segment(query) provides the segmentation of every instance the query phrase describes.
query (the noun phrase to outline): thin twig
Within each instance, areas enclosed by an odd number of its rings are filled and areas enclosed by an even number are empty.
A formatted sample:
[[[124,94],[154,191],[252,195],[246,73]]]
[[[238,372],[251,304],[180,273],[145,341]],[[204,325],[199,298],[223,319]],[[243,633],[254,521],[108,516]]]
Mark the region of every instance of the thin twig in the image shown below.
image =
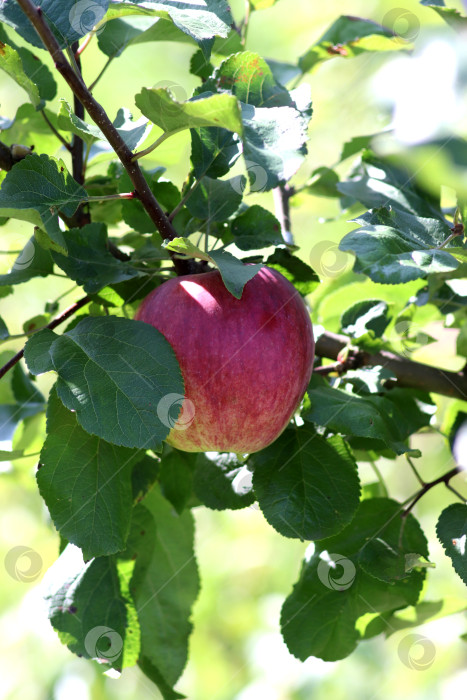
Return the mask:
[[[76,302],[49,323],[45,328],[52,330],[62,323],[74,314],[81,308],[91,301],[90,297],[86,296]],[[24,355],[24,347],[0,369],[0,379],[21,360]]]
[[[52,132],[60,141],[69,152],[73,151],[71,145],[58,131],[52,123],[46,114],[44,110],[40,110],[40,113]]]
[[[110,56],[107,60],[103,67],[95,79],[89,86],[89,91],[92,92],[92,91],[103,76],[108,67],[115,57],[116,56]]]
[[[440,477],[428,483],[425,483],[418,493],[413,499],[407,508],[402,512],[401,517],[404,518],[409,514],[419,500],[430,490],[435,486],[443,482],[447,486],[449,486],[449,482],[454,476],[463,471],[460,466],[457,466],[452,469]],[[465,502],[464,498],[455,492],[461,499]]]

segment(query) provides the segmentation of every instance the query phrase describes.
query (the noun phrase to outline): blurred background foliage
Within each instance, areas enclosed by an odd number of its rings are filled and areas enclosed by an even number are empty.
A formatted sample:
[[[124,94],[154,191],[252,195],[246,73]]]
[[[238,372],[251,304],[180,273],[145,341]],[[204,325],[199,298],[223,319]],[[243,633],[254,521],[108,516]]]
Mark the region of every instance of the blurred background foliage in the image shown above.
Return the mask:
[[[351,657],[333,664],[311,658],[303,664],[290,656],[279,634],[280,604],[296,579],[306,544],[283,538],[269,526],[255,507],[235,512],[217,512],[196,508],[197,545],[203,588],[194,610],[190,662],[177,688],[189,697],[204,700],[319,700],[358,697],[364,700],[385,700],[396,696],[413,700],[446,700],[464,696],[467,685],[467,644],[458,638],[466,631],[465,616],[462,612],[415,629],[434,643],[436,653],[432,665],[417,671],[401,663],[397,649],[405,631],[363,643]],[[343,12],[391,24],[395,32],[413,42],[416,53],[366,53],[350,60],[338,58],[324,63],[303,80],[311,85],[314,112],[309,134],[309,156],[293,182],[300,186],[316,168],[337,163],[344,143],[354,136],[377,133],[395,125],[397,142],[378,141],[381,152],[395,147],[404,157],[407,151],[425,183],[436,182],[443,164],[432,154],[419,163],[412,147],[419,133],[431,138],[439,133],[465,135],[467,54],[465,36],[456,42],[455,35],[436,13],[414,1],[329,0],[324,4],[308,0],[280,0],[272,9],[252,14],[247,46],[265,57],[294,63]],[[0,698],[39,700],[156,699],[159,693],[136,668],[126,670],[120,680],[103,676],[99,667],[71,656],[50,627],[41,598],[40,576],[29,582],[12,579],[2,566],[0,609]],[[353,258],[337,251],[336,243],[355,226],[339,211],[337,199],[301,194],[292,199],[293,229],[299,255],[316,269],[324,281],[309,298],[314,323],[336,332],[341,313],[354,301],[367,297],[379,297],[402,307],[409,296],[420,288],[420,282],[397,286],[381,286],[351,272]],[[192,45],[160,42],[133,46],[112,63],[94,93],[112,118],[123,105],[139,116],[133,97],[142,87],[173,83],[177,99],[187,99],[199,81],[186,70],[194,50]],[[39,551],[45,571],[56,559],[59,543],[34,481],[35,458],[4,464],[0,480],[0,559],[17,544]],[[428,492],[414,510],[430,540],[430,559],[437,565],[428,578],[426,598],[433,601],[446,595],[461,605],[466,592],[435,536],[436,515],[453,500],[441,486]],[[59,300],[62,309],[81,295],[66,279],[48,277],[17,286],[15,294],[0,302],[10,333],[21,333],[23,322],[44,312],[44,299]],[[414,322],[437,340],[411,354],[414,359],[456,370],[466,361],[455,354],[455,330],[445,329],[435,306],[419,309]],[[190,145],[188,131],[172,138],[145,160],[145,167],[166,166],[168,177],[181,187],[188,171]],[[453,465],[444,437],[434,431],[417,435],[412,442],[424,452],[418,466],[426,481],[435,478]],[[377,462],[393,498],[404,500],[418,488],[404,458]],[[13,220],[1,229],[0,272],[7,272],[30,234],[29,225]],[[4,73],[0,73],[0,115],[12,119],[26,96]],[[13,448],[28,444],[28,452],[38,452],[44,437],[44,417],[28,419],[14,438]],[[93,41],[83,56],[85,80],[93,81],[105,60]],[[273,209],[272,194],[251,194],[249,201]],[[435,427],[441,427],[450,401],[436,397],[439,407]],[[370,464],[360,464],[363,483],[375,481]],[[234,17],[242,19],[244,0],[231,0]],[[3,362],[22,345],[21,339],[1,352]],[[443,204],[453,206],[454,192],[443,187]],[[93,165],[90,173],[106,172],[107,162]],[[70,95],[58,76],[58,96]],[[49,155],[57,154],[54,137],[48,139]],[[40,386],[46,392],[53,378],[41,377]],[[351,160],[338,167],[340,173],[349,172]],[[459,475],[453,483],[461,488],[466,477]],[[460,1],[448,3],[462,11]],[[4,382],[0,387],[2,395],[9,390]],[[43,51],[40,58],[52,65]],[[453,69],[462,80],[453,80]]]

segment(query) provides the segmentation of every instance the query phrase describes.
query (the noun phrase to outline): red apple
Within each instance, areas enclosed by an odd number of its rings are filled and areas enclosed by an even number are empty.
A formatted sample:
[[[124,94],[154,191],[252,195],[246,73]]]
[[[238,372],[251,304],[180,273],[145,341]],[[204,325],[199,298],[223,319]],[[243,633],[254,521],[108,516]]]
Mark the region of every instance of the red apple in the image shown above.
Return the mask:
[[[285,277],[273,269],[263,267],[245,286],[240,301],[232,296],[226,288],[218,271],[173,278],[150,293],[142,303],[135,318],[148,323],[160,331],[172,346],[179,362],[185,383],[185,398],[168,394],[166,407],[163,399],[158,404],[167,415],[171,403],[183,407],[178,419],[166,424],[172,427],[166,441],[178,449],[190,452],[209,451],[249,453],[261,450],[275,440],[289,422],[304,395],[311,376],[314,353],[314,342],[312,326],[307,309],[299,293]]]

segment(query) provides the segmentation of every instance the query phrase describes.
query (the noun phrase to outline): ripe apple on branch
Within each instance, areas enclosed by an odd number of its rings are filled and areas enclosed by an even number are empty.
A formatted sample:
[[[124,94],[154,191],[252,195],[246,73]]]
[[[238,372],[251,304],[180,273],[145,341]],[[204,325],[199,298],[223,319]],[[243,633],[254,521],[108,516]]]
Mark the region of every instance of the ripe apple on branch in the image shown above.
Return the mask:
[[[184,380],[186,396],[181,413],[166,439],[172,446],[188,452],[217,451],[249,453],[261,450],[275,440],[286,427],[302,399],[311,376],[314,353],[314,342],[312,326],[307,309],[298,291],[282,274],[264,266],[245,286],[241,299],[236,299],[226,288],[218,271],[178,277],[170,280],[149,294],[139,308],[136,318],[152,325],[164,335],[172,346],[179,362]]]

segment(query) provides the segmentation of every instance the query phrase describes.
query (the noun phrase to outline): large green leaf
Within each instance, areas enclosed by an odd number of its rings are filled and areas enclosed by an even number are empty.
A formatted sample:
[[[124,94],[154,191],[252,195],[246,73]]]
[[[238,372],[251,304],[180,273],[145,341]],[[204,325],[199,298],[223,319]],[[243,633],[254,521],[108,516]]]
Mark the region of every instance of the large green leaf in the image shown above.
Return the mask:
[[[49,617],[61,640],[71,651],[80,656],[96,659],[120,671],[125,667],[136,663],[139,650],[139,629],[133,602],[125,585],[125,579],[119,572],[117,562],[114,557],[101,557],[85,563],[81,551],[73,545],[68,545],[44,577],[45,598],[49,606]],[[126,563],[126,569],[134,567],[134,562]]]
[[[370,20],[357,17],[344,15],[338,18],[321,37],[299,60],[299,66],[304,73],[313,69],[322,62],[338,56],[347,58],[356,56],[367,51],[383,51],[398,50],[406,46],[398,37],[394,37],[394,33],[391,29],[382,26]]]
[[[467,584],[467,563],[466,552],[467,530],[467,508],[466,504],[456,503],[449,506],[443,511],[439,517],[436,530],[438,538],[443,546],[446,554],[451,560],[453,567],[462,580]]]
[[[205,177],[187,201],[186,206],[188,210],[192,215],[209,223],[214,222],[223,222],[237,211],[242,201],[243,191],[245,182],[244,178],[234,178],[227,180],[218,180]]]
[[[339,246],[340,250],[353,252],[356,257],[354,272],[366,274],[375,282],[390,284],[398,284],[425,277],[430,274],[451,272],[459,267],[459,261],[449,253],[449,248],[438,249],[450,234],[449,226],[438,219],[424,218],[396,209],[382,207],[370,211],[354,220],[360,227],[345,236]]]
[[[146,536],[154,537],[154,546],[151,557],[140,563],[137,559],[137,566],[131,583],[141,628],[141,650],[139,660],[144,670],[145,660],[157,669],[166,683],[171,686],[175,683],[183,671],[187,658],[188,640],[192,627],[190,620],[191,609],[199,590],[199,578],[193,546],[194,532],[193,515],[187,510],[180,515],[176,514],[167,500],[162,497],[158,488],[155,486],[143,502],[154,520],[152,532],[148,532]]]
[[[253,487],[260,507],[269,523],[284,536],[310,540],[322,539],[340,531],[350,522],[358,506],[360,490],[356,464],[345,442],[338,436],[326,439],[317,434],[311,426],[306,426],[288,429],[270,446],[251,457],[253,468]]]
[[[293,107],[286,106],[265,108],[257,108],[252,105],[242,104],[242,117],[244,128],[244,135],[243,140],[244,148],[243,153],[252,191],[267,191],[290,179],[296,172],[302,163],[306,152],[307,131],[306,127],[310,117],[304,118],[303,113]]]
[[[399,504],[388,499],[379,498],[362,501],[359,510],[347,528],[335,536],[318,542],[314,553],[303,562],[300,578],[282,607],[281,622],[282,632],[290,652],[303,661],[310,655],[329,661],[341,660],[353,651],[361,637],[357,627],[358,620],[365,614],[390,611],[417,603],[426,572],[414,570],[401,580],[395,579],[390,586],[380,573],[385,570],[385,561],[378,567],[377,560],[370,575],[362,566],[359,559],[367,546],[378,538],[384,539],[398,558],[410,553],[412,536],[406,540],[400,537],[403,525],[400,515],[402,509]],[[411,531],[419,533],[419,527],[412,515],[408,515],[405,525]],[[426,557],[428,552],[425,538],[417,536],[417,543],[422,550],[420,554]]]
[[[137,2],[111,0],[108,12],[106,16],[108,20],[124,16],[137,15],[155,16],[165,19],[170,19],[177,28],[199,44],[205,54],[209,53],[215,36],[228,37],[233,21],[229,6],[225,0],[204,0],[202,4],[194,3],[179,2],[172,0],[146,0],[143,6]]]
[[[26,48],[17,46],[7,34],[2,25],[0,25],[0,44],[7,44],[10,48],[15,50],[21,59],[22,69],[16,77],[16,61],[10,64],[10,68],[15,67],[14,73],[10,73],[11,77],[23,87],[23,85],[30,96],[31,101],[37,108],[37,98],[36,93],[38,89],[40,100],[52,100],[56,94],[57,86],[54,78],[48,67],[40,61],[37,56]],[[32,82],[34,86],[32,94],[29,93],[30,87],[20,84],[24,79],[24,75]]]
[[[239,137],[234,133],[226,129],[214,127],[205,127],[198,129],[191,129],[192,148],[191,153],[191,159],[193,166],[193,170],[195,177],[199,179],[205,176],[213,178],[218,178],[226,174],[235,163],[241,152],[241,143]]]
[[[25,358],[31,373],[38,373],[53,369],[58,373],[57,393],[67,408],[76,412],[78,422],[86,431],[116,445],[158,449],[171,428],[162,400],[173,395],[179,398],[184,396],[183,383],[178,363],[171,347],[163,335],[151,326],[142,322],[109,316],[83,319],[73,328],[59,337],[50,331],[40,331],[31,337],[25,348]]]
[[[168,88],[143,88],[143,90],[135,96],[135,103],[144,115],[163,130],[168,135],[186,129],[193,128],[219,126],[241,134],[242,128],[241,112],[237,100],[231,95],[219,95],[207,93],[185,102],[176,102]]]
[[[232,232],[235,238],[235,243],[239,249],[244,251],[255,250],[273,245],[277,245],[283,242],[280,225],[275,216],[269,211],[258,205],[253,205],[236,217],[231,224]]]
[[[85,560],[124,550],[129,532],[133,502],[131,472],[134,462],[143,457],[139,451],[112,445],[97,437],[87,433],[79,426],[75,414],[66,409],[53,391],[50,397],[47,415],[48,435],[43,447],[40,460],[41,466],[37,474],[39,490],[48,507],[55,526],[62,536],[82,549]]]
[[[0,69],[4,71],[21,87],[25,90],[28,95],[31,102],[36,109],[41,105],[41,100],[37,84],[26,74],[19,53],[12,47],[6,44],[0,42]]]
[[[109,4],[109,0],[94,0],[90,3],[81,4],[75,0],[35,0],[34,5],[40,6],[42,14],[62,48],[70,45],[89,32],[104,16]],[[12,27],[30,44],[43,49],[42,41],[34,28],[15,0],[5,0],[0,6],[0,20]]]
[[[87,197],[85,189],[74,180],[67,170],[64,162],[43,154],[39,156],[32,154],[15,164],[4,180],[0,192],[0,215],[24,220],[45,229],[52,240],[66,251],[66,244],[58,223],[58,213],[59,209],[65,216],[72,217],[80,202],[86,201]]]
[[[430,423],[431,416],[436,409],[428,394],[400,389],[393,389],[383,396],[371,395],[360,396],[326,386],[310,389],[308,393],[312,405],[304,418],[341,434],[375,439],[388,446],[398,454],[403,454],[411,450],[404,442],[409,436]]]
[[[96,293],[106,286],[139,276],[139,272],[129,264],[121,261],[112,256],[108,249],[107,227],[103,224],[93,223],[78,229],[71,229],[63,233],[68,253],[67,257],[53,251],[52,256],[55,263],[64,270],[67,275],[81,285],[87,293],[92,294]]]

